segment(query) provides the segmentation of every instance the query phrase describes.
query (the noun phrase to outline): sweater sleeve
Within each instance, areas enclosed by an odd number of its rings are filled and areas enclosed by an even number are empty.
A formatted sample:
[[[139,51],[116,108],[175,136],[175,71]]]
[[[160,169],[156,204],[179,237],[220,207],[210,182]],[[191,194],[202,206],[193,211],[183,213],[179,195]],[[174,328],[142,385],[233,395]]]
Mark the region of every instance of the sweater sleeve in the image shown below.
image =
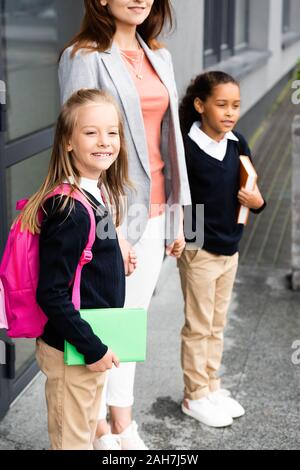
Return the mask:
[[[88,239],[90,224],[89,216],[86,210],[79,202],[75,201],[75,207],[69,215],[70,208],[66,207],[63,211],[58,210],[58,202],[52,198],[45,203],[45,210],[47,214],[42,224],[40,238],[40,266],[37,293],[37,301],[60,337],[72,344],[84,355],[86,364],[91,364],[101,359],[106,353],[108,349],[93,332],[89,324],[80,318],[80,312],[75,309],[71,299],[71,287],[80,258]]]

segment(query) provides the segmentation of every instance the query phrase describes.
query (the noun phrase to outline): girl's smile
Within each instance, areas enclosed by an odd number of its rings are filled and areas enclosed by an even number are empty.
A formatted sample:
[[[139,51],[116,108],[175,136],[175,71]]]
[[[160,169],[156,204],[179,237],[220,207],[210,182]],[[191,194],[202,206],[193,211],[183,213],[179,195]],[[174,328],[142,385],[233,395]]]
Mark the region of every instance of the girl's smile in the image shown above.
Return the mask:
[[[135,7],[128,7],[128,9],[136,14],[143,14],[145,10],[145,7],[133,6]]]
[[[108,169],[118,156],[120,149],[119,120],[117,112],[114,106],[110,103],[100,103],[85,106],[79,109],[77,117],[77,122],[68,146],[68,152],[72,152],[72,156],[75,164],[81,176],[93,179],[98,179],[102,172]]]
[[[97,153],[93,153],[92,155],[97,158],[110,158],[112,157],[112,153],[104,152],[106,153],[102,152],[103,153],[99,152],[95,152]]]
[[[113,0],[101,0],[102,6],[107,6],[110,12],[113,16],[115,20],[117,25],[122,26],[126,25],[129,26],[137,26],[143,23],[149,15],[153,4],[154,0]]]

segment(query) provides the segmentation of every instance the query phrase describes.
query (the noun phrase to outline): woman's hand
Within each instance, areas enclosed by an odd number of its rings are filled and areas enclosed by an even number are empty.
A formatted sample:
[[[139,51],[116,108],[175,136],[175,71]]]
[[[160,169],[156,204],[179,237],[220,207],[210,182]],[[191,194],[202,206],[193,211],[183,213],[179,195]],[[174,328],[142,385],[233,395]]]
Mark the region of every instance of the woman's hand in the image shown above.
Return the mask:
[[[130,276],[135,270],[137,266],[137,257],[135,252],[132,246],[125,238],[119,226],[117,229],[118,239],[123,259],[124,263],[124,267],[125,273],[126,276]]]
[[[134,250],[131,247],[131,249],[128,253],[128,272],[127,276],[131,275],[135,270],[137,266],[137,256]],[[129,243],[127,244],[130,246],[131,246]]]
[[[257,185],[255,185],[255,187],[253,191],[245,190],[247,189],[243,188],[239,191],[238,195],[238,199],[241,205],[251,209],[258,209],[263,206],[264,202],[264,200],[261,194]]]
[[[179,232],[178,236],[174,242],[168,246],[167,245],[166,252],[167,256],[172,256],[179,259],[184,249],[186,244],[185,240],[183,222],[183,210],[181,207],[180,212],[180,223]]]
[[[106,354],[98,361],[92,364],[85,366],[92,372],[104,372],[112,368],[113,364],[117,367],[119,367],[119,360],[117,356],[110,350],[108,350]]]
[[[172,256],[179,259],[184,249],[186,244],[185,239],[186,238],[182,237],[175,240],[175,241],[166,248],[166,253],[168,256]]]

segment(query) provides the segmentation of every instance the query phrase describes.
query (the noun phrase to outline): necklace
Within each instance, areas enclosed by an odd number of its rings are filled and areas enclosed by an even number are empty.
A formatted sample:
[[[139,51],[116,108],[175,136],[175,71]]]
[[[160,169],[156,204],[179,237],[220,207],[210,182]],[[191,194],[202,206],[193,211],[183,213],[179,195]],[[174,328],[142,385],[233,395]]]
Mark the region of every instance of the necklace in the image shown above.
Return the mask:
[[[142,50],[139,51],[139,58],[134,58],[128,55],[123,51],[121,49],[121,52],[122,56],[126,58],[130,67],[134,70],[136,78],[140,80],[142,80],[143,79],[142,70],[144,58],[144,51]],[[137,63],[137,67],[136,65]]]

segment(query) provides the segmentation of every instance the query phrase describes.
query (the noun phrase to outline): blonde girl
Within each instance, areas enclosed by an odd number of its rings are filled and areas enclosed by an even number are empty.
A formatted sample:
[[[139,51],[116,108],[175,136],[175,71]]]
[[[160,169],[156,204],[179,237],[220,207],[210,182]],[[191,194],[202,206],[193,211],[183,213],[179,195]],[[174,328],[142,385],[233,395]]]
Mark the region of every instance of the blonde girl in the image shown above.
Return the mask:
[[[40,268],[37,295],[37,301],[48,318],[43,335],[37,340],[36,357],[41,370],[46,376],[46,396],[48,412],[48,429],[52,450],[92,450],[106,370],[119,365],[118,358],[93,332],[89,324],[82,320],[71,299],[72,284],[77,266],[88,239],[90,224],[90,218],[83,205],[69,196],[55,196],[45,200],[54,189],[63,183],[69,184],[71,193],[75,190],[82,192],[93,208],[96,226],[105,218],[111,234],[114,232],[114,224],[103,202],[99,186],[104,186],[109,199],[114,203],[116,220],[120,220],[120,199],[124,193],[124,186],[129,185],[127,159],[122,118],[114,99],[106,93],[94,89],[78,91],[72,95],[63,107],[58,119],[53,149],[48,174],[39,191],[31,198],[22,215],[23,226],[40,235]],[[82,269],[81,284],[81,308],[123,307],[125,295],[125,278],[123,261],[117,237],[106,238],[97,228],[97,235],[92,249],[93,259]],[[85,357],[86,366],[65,366],[64,361],[64,340],[73,344]],[[44,213],[42,224],[38,220],[38,212],[41,207]],[[135,264],[136,260],[132,252],[131,262]]]

